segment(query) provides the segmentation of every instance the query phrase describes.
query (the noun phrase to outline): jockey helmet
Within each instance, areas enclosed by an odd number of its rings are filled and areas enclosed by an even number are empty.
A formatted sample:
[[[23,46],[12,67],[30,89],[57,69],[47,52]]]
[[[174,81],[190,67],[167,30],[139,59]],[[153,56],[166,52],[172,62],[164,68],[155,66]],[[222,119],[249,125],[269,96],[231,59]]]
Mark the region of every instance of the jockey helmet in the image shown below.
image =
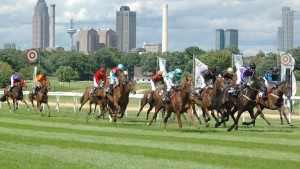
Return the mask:
[[[118,69],[123,71],[124,69],[124,65],[122,64],[118,64],[118,67],[117,65]]]
[[[175,75],[178,77],[182,77],[182,70],[178,68],[175,70]]]
[[[157,73],[157,75],[162,75],[163,73],[160,69]]]
[[[280,70],[276,67],[273,67],[272,70],[272,72],[276,73]]]
[[[101,67],[99,70],[100,72],[105,73],[105,68]]]
[[[256,64],[252,62],[249,64],[249,66],[251,69],[255,69],[256,68]]]
[[[232,74],[234,74],[234,72],[233,68],[229,67],[227,70],[227,73]]]
[[[124,73],[127,77],[128,75],[128,71],[124,71]]]
[[[211,72],[211,73],[215,74],[216,72],[216,67],[214,66],[209,69]]]

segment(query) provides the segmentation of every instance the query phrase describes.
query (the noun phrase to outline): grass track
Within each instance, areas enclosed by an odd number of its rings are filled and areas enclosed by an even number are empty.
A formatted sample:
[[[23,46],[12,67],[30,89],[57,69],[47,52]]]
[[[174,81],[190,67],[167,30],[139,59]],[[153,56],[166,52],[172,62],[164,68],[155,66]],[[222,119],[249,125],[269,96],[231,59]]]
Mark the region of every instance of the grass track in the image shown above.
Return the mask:
[[[15,113],[9,113],[7,106],[3,104],[0,114],[0,166],[6,168],[177,168],[273,168],[300,168],[300,120],[293,120],[294,128],[279,124],[279,119],[269,119],[274,126],[268,126],[259,118],[255,127],[240,126],[239,131],[228,132],[223,128],[206,128],[202,125],[200,129],[194,128],[190,122],[183,122],[183,133],[179,132],[177,122],[168,122],[168,132],[164,133],[161,119],[157,121],[151,126],[146,126],[145,112],[139,117],[135,117],[136,112],[129,112],[129,117],[121,119],[116,123],[112,124],[105,120],[95,120],[92,115],[87,118],[85,114],[86,110],[76,114],[73,113],[73,108],[62,108],[61,113],[53,112],[53,117],[42,117],[31,112],[26,112],[24,106]],[[215,123],[210,122],[211,126]],[[232,124],[231,120],[228,125]]]

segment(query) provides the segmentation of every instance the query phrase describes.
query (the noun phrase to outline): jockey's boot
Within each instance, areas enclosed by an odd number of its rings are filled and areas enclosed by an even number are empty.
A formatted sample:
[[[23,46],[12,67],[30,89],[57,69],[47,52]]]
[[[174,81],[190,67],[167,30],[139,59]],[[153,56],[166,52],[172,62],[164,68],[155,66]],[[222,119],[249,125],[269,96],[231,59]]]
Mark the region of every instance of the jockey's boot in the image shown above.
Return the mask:
[[[12,92],[12,88],[14,87],[9,87],[8,92],[11,93]]]
[[[90,94],[93,95],[94,95],[95,91],[95,87],[92,87],[90,91]]]
[[[37,85],[34,91],[34,95],[37,95],[39,87]]]
[[[153,95],[154,91],[151,91],[150,94],[148,101],[148,103],[152,103],[153,101]]]
[[[164,101],[167,103],[170,103],[170,91],[168,91]]]
[[[232,93],[233,96],[237,98],[238,96],[238,91],[239,93],[238,87],[235,87]]]
[[[108,94],[113,95],[113,84],[110,84],[108,92]]]
[[[202,99],[202,95],[203,89],[201,89],[203,88],[199,89],[198,98],[200,101]]]
[[[266,90],[262,92],[262,97],[265,101],[266,100],[268,99],[267,95],[267,91]]]

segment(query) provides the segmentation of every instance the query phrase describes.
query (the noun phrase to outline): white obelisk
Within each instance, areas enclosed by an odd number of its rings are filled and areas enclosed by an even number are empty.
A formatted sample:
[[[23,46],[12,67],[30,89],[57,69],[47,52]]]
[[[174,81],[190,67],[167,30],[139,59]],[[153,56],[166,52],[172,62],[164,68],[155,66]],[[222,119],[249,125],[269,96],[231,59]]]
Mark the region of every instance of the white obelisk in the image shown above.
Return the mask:
[[[162,52],[167,52],[168,50],[168,4],[163,4],[163,15],[162,30]]]

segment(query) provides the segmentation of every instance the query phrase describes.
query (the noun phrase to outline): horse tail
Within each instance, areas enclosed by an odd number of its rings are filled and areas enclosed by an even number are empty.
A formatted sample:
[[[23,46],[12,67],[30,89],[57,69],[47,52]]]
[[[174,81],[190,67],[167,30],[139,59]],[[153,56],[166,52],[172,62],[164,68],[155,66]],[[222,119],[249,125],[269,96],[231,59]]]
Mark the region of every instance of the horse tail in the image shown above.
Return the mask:
[[[6,97],[7,96],[3,95],[0,100],[2,101],[0,102],[2,102],[6,101]]]

